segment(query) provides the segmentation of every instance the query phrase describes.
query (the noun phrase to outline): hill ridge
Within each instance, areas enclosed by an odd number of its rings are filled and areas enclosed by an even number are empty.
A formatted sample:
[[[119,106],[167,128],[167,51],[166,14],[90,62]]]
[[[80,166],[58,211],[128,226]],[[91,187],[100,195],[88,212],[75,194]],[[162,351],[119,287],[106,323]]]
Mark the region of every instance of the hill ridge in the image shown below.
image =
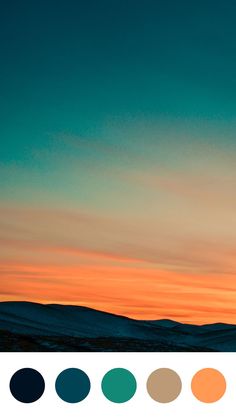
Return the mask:
[[[147,320],[138,320],[84,306],[57,304],[53,303],[45,304],[27,301],[8,301],[0,303],[0,350],[4,349],[8,341],[10,351],[21,346],[21,341],[28,342],[33,340],[39,351],[41,347],[56,351],[73,350],[91,350],[112,351],[118,348],[123,351],[129,350],[138,351],[158,351],[163,349],[167,351],[236,351],[236,325],[217,323],[198,325],[182,323],[169,319]],[[87,346],[83,347],[86,340]]]

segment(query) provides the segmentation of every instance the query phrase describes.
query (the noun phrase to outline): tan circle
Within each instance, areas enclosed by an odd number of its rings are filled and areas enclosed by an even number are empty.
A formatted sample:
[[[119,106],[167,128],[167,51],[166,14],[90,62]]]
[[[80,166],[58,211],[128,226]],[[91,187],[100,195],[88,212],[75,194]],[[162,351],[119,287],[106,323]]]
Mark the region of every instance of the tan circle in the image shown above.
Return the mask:
[[[161,368],[154,371],[149,377],[147,383],[147,390],[151,398],[158,402],[163,403],[167,403],[171,402],[176,399],[179,395],[181,391],[182,387],[182,383],[180,378],[178,374],[174,371],[170,369],[166,368]]]

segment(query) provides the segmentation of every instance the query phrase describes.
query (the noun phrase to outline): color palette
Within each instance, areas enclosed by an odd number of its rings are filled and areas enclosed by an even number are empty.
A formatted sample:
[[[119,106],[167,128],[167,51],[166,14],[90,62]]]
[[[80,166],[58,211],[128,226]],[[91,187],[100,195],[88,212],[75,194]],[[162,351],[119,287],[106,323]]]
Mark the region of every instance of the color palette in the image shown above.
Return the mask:
[[[106,372],[101,379],[101,383],[100,390],[103,396],[110,402],[119,404],[127,402],[133,398],[137,389],[137,382],[133,372],[125,368],[113,368]],[[182,391],[182,381],[178,373],[172,369],[168,368],[160,368],[153,371],[146,379],[146,389],[143,387],[147,395],[156,402],[163,404],[172,403],[178,398]],[[191,389],[193,397],[202,403],[214,403],[220,400],[224,395],[226,391],[226,380],[223,374],[215,368],[204,368],[195,373],[188,384]],[[55,389],[59,399],[67,403],[78,403],[86,399],[90,392],[91,384],[89,376],[82,369],[76,368],[68,368],[59,373],[55,381]],[[18,401],[22,403],[33,403],[40,399],[44,392],[45,388],[45,382],[41,373],[34,369],[30,368],[24,368],[15,372],[10,380],[10,390],[13,397]]]

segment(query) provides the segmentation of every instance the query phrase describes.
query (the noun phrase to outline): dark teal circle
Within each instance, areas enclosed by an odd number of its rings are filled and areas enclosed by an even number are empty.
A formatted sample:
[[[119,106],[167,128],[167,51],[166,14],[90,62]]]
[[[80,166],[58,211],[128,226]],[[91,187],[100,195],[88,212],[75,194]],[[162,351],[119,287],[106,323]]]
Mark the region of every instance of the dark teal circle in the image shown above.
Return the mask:
[[[60,373],[56,380],[55,388],[58,395],[62,400],[68,403],[76,403],[80,402],[85,399],[88,395],[90,391],[91,386],[89,378],[85,372],[79,369],[75,368],[70,368],[65,370]]]
[[[105,397],[109,400],[115,403],[122,403],[126,402],[132,398],[136,392],[137,386],[136,380],[133,374],[129,370],[122,368],[116,368],[107,372],[103,378],[102,383],[102,390]]]

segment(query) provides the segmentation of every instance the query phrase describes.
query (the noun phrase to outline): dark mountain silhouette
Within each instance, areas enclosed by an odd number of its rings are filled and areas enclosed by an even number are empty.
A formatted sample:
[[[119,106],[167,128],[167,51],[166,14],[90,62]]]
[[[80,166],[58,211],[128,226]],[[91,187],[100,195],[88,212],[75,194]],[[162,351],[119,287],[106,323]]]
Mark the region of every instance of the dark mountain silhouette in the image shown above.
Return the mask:
[[[166,319],[152,321],[136,320],[80,306],[71,306],[51,304],[45,305],[27,302],[1,302],[0,307],[0,351],[125,351],[182,351],[236,351],[236,325],[223,324],[219,323],[200,326],[180,323]]]

